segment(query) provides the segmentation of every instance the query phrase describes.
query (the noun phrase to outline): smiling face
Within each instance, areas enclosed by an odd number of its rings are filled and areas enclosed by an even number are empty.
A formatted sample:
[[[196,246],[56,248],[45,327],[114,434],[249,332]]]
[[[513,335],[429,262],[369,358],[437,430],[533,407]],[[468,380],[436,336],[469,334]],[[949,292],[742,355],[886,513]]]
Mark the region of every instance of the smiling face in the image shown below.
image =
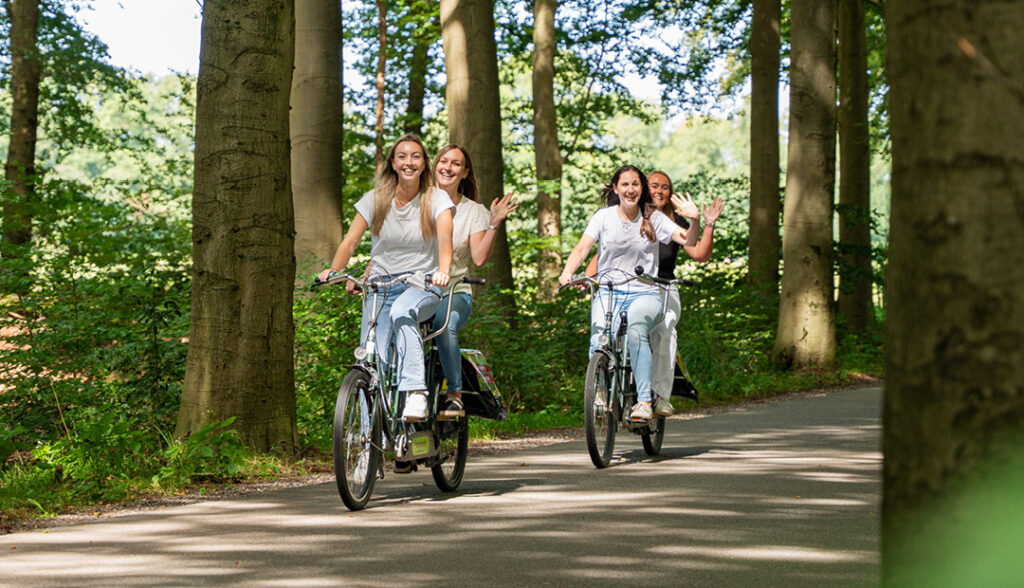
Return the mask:
[[[395,171],[400,182],[418,182],[420,175],[425,168],[426,157],[424,152],[420,146],[416,142],[410,141],[403,141],[396,145],[391,162],[391,166]]]
[[[649,175],[648,179],[649,187],[652,199],[656,208],[664,212],[669,202],[672,188],[670,180],[665,174],[658,172],[654,172]]]
[[[457,193],[460,182],[469,175],[469,169],[466,163],[466,158],[461,149],[454,147],[442,152],[438,157],[435,167],[435,173],[437,186],[454,196]]]
[[[628,210],[632,210],[637,208],[643,191],[642,183],[639,174],[632,170],[625,170],[619,176],[618,181],[614,184],[614,189],[620,200],[620,206]]]

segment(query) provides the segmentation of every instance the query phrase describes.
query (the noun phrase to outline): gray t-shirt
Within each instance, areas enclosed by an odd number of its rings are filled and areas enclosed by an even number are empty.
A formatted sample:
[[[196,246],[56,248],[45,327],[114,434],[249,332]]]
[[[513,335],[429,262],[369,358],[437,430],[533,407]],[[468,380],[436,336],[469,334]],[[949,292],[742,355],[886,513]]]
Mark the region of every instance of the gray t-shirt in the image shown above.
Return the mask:
[[[438,242],[436,237],[424,241],[420,225],[420,208],[421,196],[418,195],[402,208],[396,208],[393,198],[378,235],[373,235],[371,247],[372,275],[415,271],[432,272],[438,268]],[[442,212],[454,207],[447,193],[440,189],[434,187],[431,198],[432,210],[432,217],[435,221]],[[373,203],[375,190],[370,190],[355,205],[356,212],[361,215],[372,229],[374,208]]]
[[[643,266],[645,274],[656,276],[658,268],[658,242],[669,244],[675,231],[681,228],[664,214],[655,210],[649,218],[657,241],[651,241],[641,235],[642,215],[638,215],[634,221],[625,221],[620,218],[616,205],[598,210],[590,220],[584,232],[599,244],[597,270],[599,275],[607,270],[616,269],[625,271],[630,275],[634,275],[636,266]],[[629,288],[636,290],[645,288],[654,290],[652,285],[633,284]]]
[[[453,257],[450,275],[452,280],[464,277],[469,273],[469,262],[471,256],[469,239],[470,235],[487,230],[490,218],[490,213],[484,205],[463,197],[457,206],[453,227]],[[455,287],[455,292],[462,292],[471,295],[473,290],[469,284],[461,283]]]

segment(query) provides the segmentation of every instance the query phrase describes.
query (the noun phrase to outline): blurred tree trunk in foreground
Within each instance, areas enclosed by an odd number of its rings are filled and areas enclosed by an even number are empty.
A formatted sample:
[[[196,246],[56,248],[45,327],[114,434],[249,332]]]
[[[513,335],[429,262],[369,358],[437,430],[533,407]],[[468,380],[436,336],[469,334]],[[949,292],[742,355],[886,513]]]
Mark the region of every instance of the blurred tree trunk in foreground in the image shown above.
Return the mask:
[[[939,565],[945,571],[965,564],[959,558],[969,546],[956,535],[945,536],[922,524],[941,499],[954,495],[977,474],[1001,470],[1001,462],[987,463],[1010,441],[1010,452],[1019,456],[1024,421],[1024,105],[1024,4],[982,0],[966,4],[937,4],[924,0],[906,0],[887,4],[887,30],[893,163],[891,233],[888,265],[884,421],[883,568],[887,585],[936,585],[914,579]],[[1020,500],[1012,535],[989,538],[1008,555],[997,563],[1019,569]],[[934,513],[933,520],[956,523],[948,510]],[[935,540],[931,550],[919,548],[923,532]],[[1012,514],[1002,506],[989,515],[998,521]],[[1008,506],[1003,492],[988,503]],[[982,521],[959,520],[961,531]]]

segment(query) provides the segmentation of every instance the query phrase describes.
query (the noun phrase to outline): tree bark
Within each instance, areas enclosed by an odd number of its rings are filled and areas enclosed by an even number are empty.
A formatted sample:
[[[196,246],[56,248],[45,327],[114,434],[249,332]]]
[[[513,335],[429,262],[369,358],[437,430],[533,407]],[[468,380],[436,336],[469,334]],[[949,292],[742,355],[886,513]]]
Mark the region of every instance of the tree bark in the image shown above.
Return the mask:
[[[414,2],[410,8],[411,12],[410,16],[416,27],[413,37],[413,48],[409,63],[409,80],[406,119],[404,127],[405,132],[421,136],[424,117],[424,107],[429,67],[429,54],[430,48],[439,37],[439,31],[437,27],[437,13],[432,9],[428,8],[427,2]]]
[[[780,220],[781,204],[779,184],[780,168],[778,101],[781,31],[781,0],[754,0],[750,44],[752,76],[750,143],[750,213],[748,282],[773,299],[778,295],[778,270],[781,241],[780,234]]]
[[[863,0],[840,0],[838,4],[839,58],[839,88],[840,100],[838,116],[840,166],[838,267],[840,283],[838,298],[838,309],[847,329],[857,333],[864,332],[873,320],[870,209],[870,150],[868,116],[868,88],[866,35]]]
[[[919,531],[912,521],[978,471],[1004,438],[1024,434],[1024,195],[1024,36],[1024,12],[1019,4],[985,0],[968,3],[938,4],[921,0],[890,2],[886,19],[893,158],[891,232],[888,264],[884,419],[883,568],[887,582],[901,586],[902,573],[913,573],[923,554],[904,547]]]
[[[835,70],[835,11],[832,3],[815,0],[792,0],[790,125],[783,230],[783,268],[778,329],[773,351],[773,361],[782,368],[832,365],[836,357],[835,319],[833,299],[832,236],[835,173],[836,97]]]
[[[296,22],[295,66],[291,97],[292,106],[290,119],[292,188],[295,212],[295,254],[300,276],[307,276],[330,263],[334,252],[343,235],[342,202],[342,152],[341,13],[340,2],[324,2],[316,0],[295,0]],[[299,276],[299,281],[309,281]]]
[[[5,285],[3,290],[23,294],[28,291],[26,267],[17,261],[26,255],[32,239],[32,209],[34,197],[36,143],[38,130],[38,110],[41,67],[37,45],[39,18],[39,7],[36,0],[13,0],[4,4],[10,20],[11,76],[11,132],[5,168],[5,180],[11,184],[4,192],[3,207],[2,256],[6,267],[14,269],[12,282]]]
[[[449,138],[451,142],[464,146],[472,157],[479,185],[480,201],[487,206],[503,194],[503,181],[502,136],[498,72],[493,10],[493,0],[442,0],[440,5],[442,34],[447,78],[446,97],[449,120]],[[486,274],[489,284],[511,289],[513,285],[511,262],[504,223],[499,229]],[[502,305],[511,318],[514,314],[514,301],[510,296],[502,299]]]
[[[237,0],[204,3],[197,91],[193,215],[193,272],[190,340],[177,435],[189,435],[208,423],[237,416],[234,426],[245,443],[261,451],[272,448],[291,453],[296,447],[296,420],[294,388],[292,298],[295,271],[293,208],[289,172],[289,105],[294,49],[294,4],[287,0]]]
[[[378,56],[375,81],[377,95],[375,113],[375,160],[378,171],[383,162],[384,125],[385,79],[387,36],[386,20],[387,14],[387,0],[377,0],[378,16]]]
[[[561,239],[561,193],[562,159],[558,140],[557,123],[554,99],[554,58],[556,45],[554,19],[558,0],[535,0],[534,5],[534,20],[533,93],[535,161],[538,186],[537,199],[537,232],[545,246],[538,255],[538,294],[542,300],[552,301],[557,291],[557,279],[562,265]]]

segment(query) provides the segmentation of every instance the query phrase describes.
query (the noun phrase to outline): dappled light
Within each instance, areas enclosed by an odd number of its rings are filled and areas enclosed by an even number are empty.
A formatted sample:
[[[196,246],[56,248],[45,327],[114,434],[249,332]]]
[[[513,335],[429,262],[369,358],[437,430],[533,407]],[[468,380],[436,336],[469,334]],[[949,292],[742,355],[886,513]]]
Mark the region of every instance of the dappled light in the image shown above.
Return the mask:
[[[353,514],[340,502],[333,483],[184,506],[80,526],[6,536],[4,563],[20,583],[38,583],[43,577],[81,586],[152,583],[334,584],[389,586],[439,582],[481,585],[507,578],[523,584],[624,583],[642,576],[647,584],[727,585],[762,584],[819,586],[877,583],[880,471],[878,389],[860,389],[794,402],[782,402],[702,419],[670,418],[663,455],[647,458],[634,435],[620,434],[613,466],[599,471],[591,465],[582,439],[516,453],[472,457],[459,492],[439,494],[426,471],[382,479],[367,509]],[[815,425],[789,426],[790,418],[815,402],[827,406]],[[51,554],[62,553],[59,569]]]

